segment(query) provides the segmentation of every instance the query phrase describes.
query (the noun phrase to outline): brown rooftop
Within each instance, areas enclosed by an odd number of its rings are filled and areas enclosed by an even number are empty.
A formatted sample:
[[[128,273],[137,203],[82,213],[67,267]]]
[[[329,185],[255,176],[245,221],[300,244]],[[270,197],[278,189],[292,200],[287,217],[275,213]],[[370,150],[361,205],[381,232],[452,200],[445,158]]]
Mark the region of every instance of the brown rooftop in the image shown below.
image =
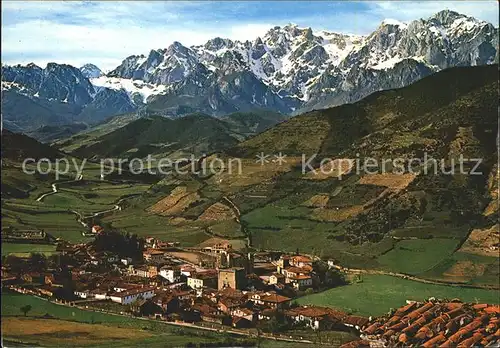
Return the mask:
[[[500,335],[495,336],[495,331],[500,334],[499,326],[500,320],[500,309],[499,305],[479,304],[468,304],[455,301],[451,302],[441,302],[433,300],[425,303],[411,303],[398,309],[393,316],[376,318],[374,323],[363,330],[364,334],[375,339],[382,339],[388,345],[396,344],[407,346],[421,346],[425,348],[436,347],[470,347],[479,345],[484,346],[494,346],[500,340]]]
[[[260,298],[265,302],[278,303],[282,303],[286,302],[291,301],[291,298],[290,298],[276,294],[272,294],[270,295],[266,295]]]

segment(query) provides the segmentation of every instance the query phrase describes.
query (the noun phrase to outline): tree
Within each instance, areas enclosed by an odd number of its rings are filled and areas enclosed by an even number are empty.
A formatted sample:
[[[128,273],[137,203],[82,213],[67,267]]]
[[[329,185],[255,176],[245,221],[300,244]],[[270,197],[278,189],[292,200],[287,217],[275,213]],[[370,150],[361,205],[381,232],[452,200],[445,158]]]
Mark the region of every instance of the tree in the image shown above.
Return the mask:
[[[327,263],[321,260],[318,260],[313,263],[313,268],[316,273],[319,277],[322,283],[326,283],[333,286],[338,286],[347,284],[346,278],[344,273],[337,269],[332,268],[331,269]]]
[[[29,261],[28,261],[30,265],[32,270],[40,272],[45,271],[47,268],[47,259],[45,255],[44,254],[36,253],[31,253],[30,256]]]
[[[261,327],[262,331],[272,333],[277,333],[285,331],[288,329],[288,325],[283,315],[283,314],[277,312],[274,317],[273,317],[268,321],[263,322]]]
[[[122,257],[130,257],[136,260],[142,260],[142,254],[144,246],[144,239],[140,238],[135,234],[124,234],[114,230],[107,230],[107,231],[96,236],[93,244],[97,251],[108,251],[116,253]]]
[[[312,266],[314,271],[318,276],[320,280],[322,283],[326,282],[327,279],[326,278],[329,267],[327,263],[321,260],[317,260],[315,261],[314,261]]]
[[[339,286],[347,284],[345,273],[342,272],[336,269],[329,269],[326,274],[326,279],[328,279],[328,282],[333,286]]]
[[[307,295],[310,295],[314,293],[314,290],[311,288],[307,288],[305,291],[306,296]]]
[[[11,268],[12,272],[16,273],[20,272],[26,268],[25,263],[22,259],[14,255],[9,254],[6,258],[5,260],[5,264],[9,266]]]
[[[27,314],[32,308],[32,306],[30,305],[26,305],[22,307],[21,306],[20,311],[25,315],[23,316],[27,316]]]

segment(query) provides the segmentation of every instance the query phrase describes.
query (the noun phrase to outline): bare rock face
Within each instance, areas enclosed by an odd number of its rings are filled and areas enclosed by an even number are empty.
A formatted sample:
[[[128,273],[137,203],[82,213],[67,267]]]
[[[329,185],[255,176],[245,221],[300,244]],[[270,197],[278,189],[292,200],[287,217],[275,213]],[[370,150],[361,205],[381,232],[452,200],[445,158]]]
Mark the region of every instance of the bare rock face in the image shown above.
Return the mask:
[[[221,89],[220,95],[228,99],[216,101],[216,97],[213,93],[210,104],[195,109],[215,115],[241,107],[248,108],[266,106],[285,113],[293,113],[355,101],[381,89],[402,87],[435,72],[448,67],[491,64],[498,60],[498,31],[491,24],[451,11],[442,11],[429,18],[404,23],[385,21],[369,36],[359,36],[328,32],[315,32],[310,28],[300,28],[292,24],[271,29],[263,36],[251,41],[241,42],[218,38],[210,40],[205,44],[181,49],[180,43],[177,50],[170,48],[160,53],[164,56],[154,60],[158,64],[142,63],[135,71],[150,71],[147,78],[134,75],[132,63],[126,61],[114,71],[112,76],[127,78],[138,76],[146,82],[161,83],[170,80],[171,86],[167,95],[170,100],[176,100],[184,90],[178,86],[190,74],[194,74],[191,62],[196,60],[211,72],[206,77],[211,83],[198,80],[198,84],[211,87],[203,93],[209,94]],[[239,81],[244,81],[244,90],[265,90],[266,100],[246,92],[247,99],[235,88],[228,88],[228,80],[239,80],[227,77],[241,74]],[[179,70],[159,68],[158,62],[168,61],[174,54],[176,62],[186,62]],[[256,79],[245,77],[246,72],[252,73]],[[229,105],[228,110],[221,109],[221,105]],[[236,104],[231,100],[239,100]]]
[[[97,122],[106,117],[135,110],[177,117],[198,111],[217,117],[232,112],[264,108],[289,114],[354,102],[376,91],[406,86],[428,75],[449,67],[484,65],[498,63],[498,29],[489,23],[451,11],[444,10],[428,18],[405,23],[385,21],[367,37],[300,28],[291,24],[270,29],[265,35],[252,41],[241,42],[217,37],[201,45],[187,47],[176,41],[165,49],[154,49],[147,54],[128,56],[120,65],[105,75],[95,66],[88,64],[79,69],[66,65],[51,63],[44,69],[32,64],[25,66],[2,66],[2,88],[10,93],[19,93],[37,103],[68,103],[88,112],[81,114],[84,121]],[[13,113],[21,113],[17,104],[13,102]],[[77,109],[72,117],[77,119],[80,113]]]

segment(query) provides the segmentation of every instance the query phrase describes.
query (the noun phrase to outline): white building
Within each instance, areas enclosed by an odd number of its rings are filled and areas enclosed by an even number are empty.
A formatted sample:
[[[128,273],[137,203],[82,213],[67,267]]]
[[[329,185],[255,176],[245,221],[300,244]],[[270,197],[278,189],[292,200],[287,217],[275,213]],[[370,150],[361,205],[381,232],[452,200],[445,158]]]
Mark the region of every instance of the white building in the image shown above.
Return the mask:
[[[83,299],[92,298],[95,296],[88,290],[75,290],[74,293],[77,296]]]
[[[132,259],[127,257],[128,258],[124,258],[120,260],[122,264],[124,264],[126,266],[130,265],[131,263],[132,265]]]
[[[180,278],[181,273],[180,270],[171,268],[172,267],[162,267],[160,270],[160,276],[164,278],[170,282],[171,283],[176,283]]]
[[[154,288],[149,287],[147,288],[141,288],[129,290],[127,291],[117,292],[110,295],[109,298],[111,301],[119,303],[125,305],[132,303],[138,299],[138,298],[147,299],[154,297]]]
[[[290,283],[296,290],[300,290],[311,287],[313,283],[312,277],[305,275],[299,275],[297,276],[289,279]]]
[[[104,300],[108,299],[108,295],[106,291],[102,290],[103,291],[96,291],[94,294],[95,299],[100,300]]]

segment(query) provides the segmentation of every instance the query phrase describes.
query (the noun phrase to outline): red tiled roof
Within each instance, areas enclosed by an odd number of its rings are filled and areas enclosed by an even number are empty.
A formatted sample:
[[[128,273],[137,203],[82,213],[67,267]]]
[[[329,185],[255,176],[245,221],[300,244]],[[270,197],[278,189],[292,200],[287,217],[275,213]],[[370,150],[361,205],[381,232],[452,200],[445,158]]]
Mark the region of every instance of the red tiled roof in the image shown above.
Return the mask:
[[[305,275],[296,275],[298,276],[290,277],[290,279],[295,280],[302,280],[311,279],[311,276]]]
[[[421,346],[425,348],[436,347],[470,347],[478,345],[487,346],[496,340],[500,338],[500,330],[498,326],[500,322],[498,305],[474,304],[467,304],[455,302],[442,303],[435,301],[425,303],[409,304],[396,311],[395,315],[387,319],[381,317],[365,329],[364,333],[371,336],[376,334],[378,339],[382,338],[389,345],[397,342],[406,346]],[[491,333],[496,330],[497,337]]]
[[[355,326],[362,327],[368,324],[369,323],[369,319],[365,317],[359,316],[351,315],[343,318],[342,321],[345,324],[353,325]]]
[[[291,259],[295,262],[310,262],[313,260],[310,257],[301,255],[296,255],[291,257]]]
[[[442,343],[442,342],[446,341],[446,336],[442,333],[439,334],[423,344],[422,347],[427,348],[434,347],[438,344]]]
[[[283,269],[287,272],[298,273],[309,273],[308,271],[302,268],[298,267],[287,267]]]
[[[235,316],[233,317],[232,318],[232,323],[235,324],[236,324],[241,321],[247,322],[251,322],[249,320],[242,317],[239,317]]]
[[[500,314],[500,306],[489,306],[485,308],[484,307],[483,311],[490,314]]]
[[[376,322],[372,324],[367,328],[363,331],[367,334],[370,335],[374,334],[381,329],[381,327],[380,322]]]
[[[475,344],[483,339],[484,339],[484,335],[482,333],[478,332],[476,332],[469,338],[462,341],[458,343],[458,347],[462,347],[466,348],[474,346]]]
[[[291,301],[291,298],[290,298],[276,294],[270,294],[272,295],[268,295],[261,297],[261,299],[262,301],[274,303],[282,303],[286,302]]]
[[[305,317],[310,317],[312,318],[316,317],[320,317],[328,315],[333,315],[339,317],[344,317],[345,313],[333,310],[334,309],[329,308],[313,306],[306,306],[302,307],[298,307],[287,311],[287,314],[293,316],[302,315]]]
[[[165,252],[154,249],[149,249],[145,251],[144,250],[143,255],[164,255],[164,253]]]
[[[396,311],[395,315],[400,317],[401,316],[408,313],[409,311],[414,309],[417,305],[417,302],[412,302],[408,304],[407,305],[400,308]]]

